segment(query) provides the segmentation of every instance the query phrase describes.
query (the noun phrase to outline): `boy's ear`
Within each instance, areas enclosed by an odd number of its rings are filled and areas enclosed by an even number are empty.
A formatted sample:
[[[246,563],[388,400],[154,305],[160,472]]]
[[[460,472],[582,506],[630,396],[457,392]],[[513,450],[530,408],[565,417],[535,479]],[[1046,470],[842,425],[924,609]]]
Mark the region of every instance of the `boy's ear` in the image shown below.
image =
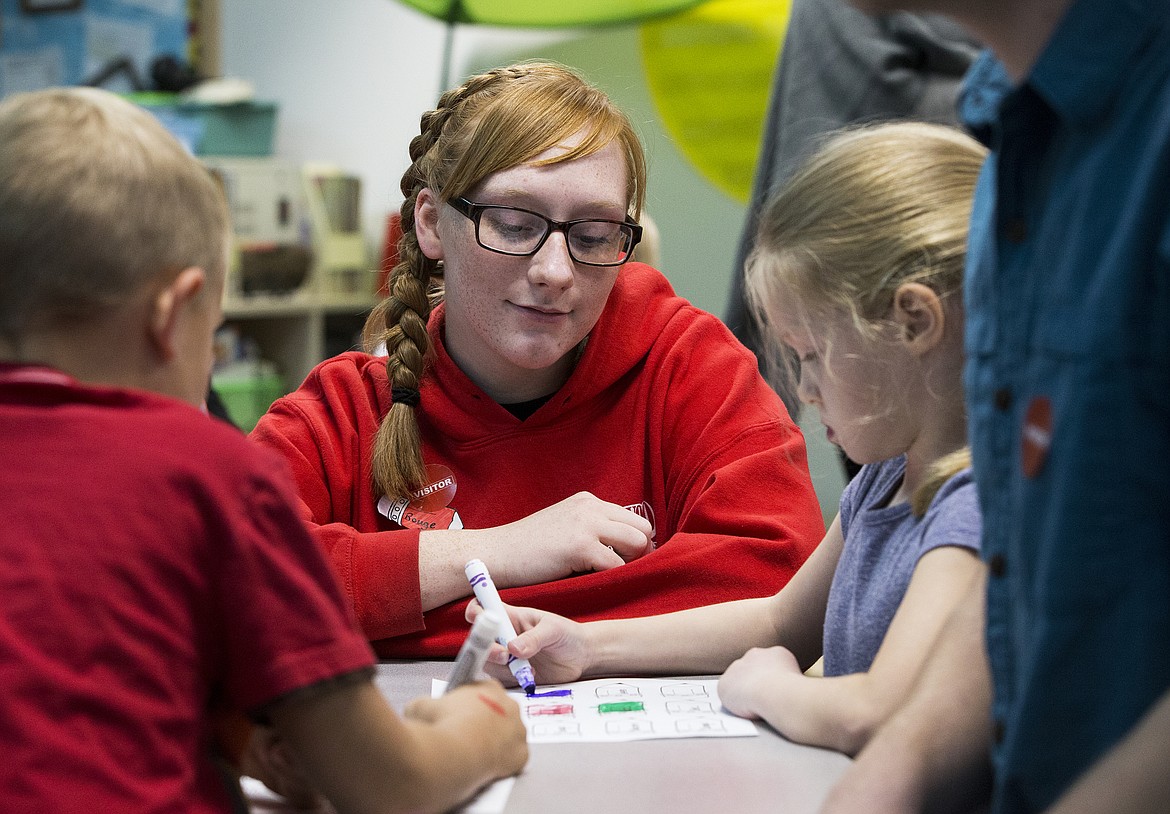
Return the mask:
[[[417,195],[415,205],[415,231],[420,249],[425,256],[433,260],[443,260],[443,248],[438,232],[438,223],[441,210],[443,204],[435,193],[429,188],[423,188]]]
[[[206,272],[200,267],[189,267],[181,271],[159,290],[155,294],[151,302],[150,323],[150,339],[163,360],[169,362],[180,352],[179,333],[187,305],[201,292],[206,283]]]
[[[936,292],[928,286],[918,283],[905,283],[898,288],[894,295],[893,318],[900,327],[902,340],[913,353],[920,354],[931,349],[940,343],[944,335],[945,321],[945,311],[941,300]]]

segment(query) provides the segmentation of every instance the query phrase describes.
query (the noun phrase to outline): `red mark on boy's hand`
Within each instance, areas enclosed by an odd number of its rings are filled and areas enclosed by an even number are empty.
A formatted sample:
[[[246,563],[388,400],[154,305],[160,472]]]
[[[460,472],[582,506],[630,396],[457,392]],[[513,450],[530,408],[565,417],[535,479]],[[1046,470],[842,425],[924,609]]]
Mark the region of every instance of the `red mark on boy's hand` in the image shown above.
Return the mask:
[[[507,714],[505,709],[500,704],[483,693],[477,693],[480,700],[499,715],[506,717]]]

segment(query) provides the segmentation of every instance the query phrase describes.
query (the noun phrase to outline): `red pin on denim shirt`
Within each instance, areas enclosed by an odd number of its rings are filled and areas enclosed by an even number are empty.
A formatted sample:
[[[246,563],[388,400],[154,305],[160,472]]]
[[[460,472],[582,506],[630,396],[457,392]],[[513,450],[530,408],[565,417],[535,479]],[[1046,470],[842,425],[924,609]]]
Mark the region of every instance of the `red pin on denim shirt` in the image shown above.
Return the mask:
[[[1039,396],[1032,399],[1027,408],[1024,418],[1021,441],[1021,464],[1024,475],[1029,478],[1036,478],[1042,469],[1052,442],[1052,410],[1050,400],[1044,396]]]

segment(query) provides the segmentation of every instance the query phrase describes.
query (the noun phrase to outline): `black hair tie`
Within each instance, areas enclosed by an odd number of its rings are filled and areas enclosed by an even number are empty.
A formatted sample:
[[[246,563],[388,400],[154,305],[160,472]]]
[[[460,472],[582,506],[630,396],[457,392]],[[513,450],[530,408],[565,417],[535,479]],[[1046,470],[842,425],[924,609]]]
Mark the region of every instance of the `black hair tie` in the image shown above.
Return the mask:
[[[420,402],[420,393],[418,389],[393,387],[391,393],[393,403],[401,403],[413,408],[417,407]]]

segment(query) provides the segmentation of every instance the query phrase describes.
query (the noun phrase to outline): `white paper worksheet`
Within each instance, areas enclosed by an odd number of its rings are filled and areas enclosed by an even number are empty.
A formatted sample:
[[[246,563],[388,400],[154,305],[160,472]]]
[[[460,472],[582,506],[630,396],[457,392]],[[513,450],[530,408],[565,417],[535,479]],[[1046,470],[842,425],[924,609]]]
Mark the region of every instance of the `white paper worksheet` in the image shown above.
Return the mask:
[[[758,732],[753,722],[733,715],[724,710],[718,697],[716,679],[615,678],[583,681],[540,688],[535,696],[527,696],[519,689],[508,693],[520,706],[530,744],[572,742],[613,742],[652,739],[756,736]],[[446,682],[434,680],[432,695],[441,694]]]

